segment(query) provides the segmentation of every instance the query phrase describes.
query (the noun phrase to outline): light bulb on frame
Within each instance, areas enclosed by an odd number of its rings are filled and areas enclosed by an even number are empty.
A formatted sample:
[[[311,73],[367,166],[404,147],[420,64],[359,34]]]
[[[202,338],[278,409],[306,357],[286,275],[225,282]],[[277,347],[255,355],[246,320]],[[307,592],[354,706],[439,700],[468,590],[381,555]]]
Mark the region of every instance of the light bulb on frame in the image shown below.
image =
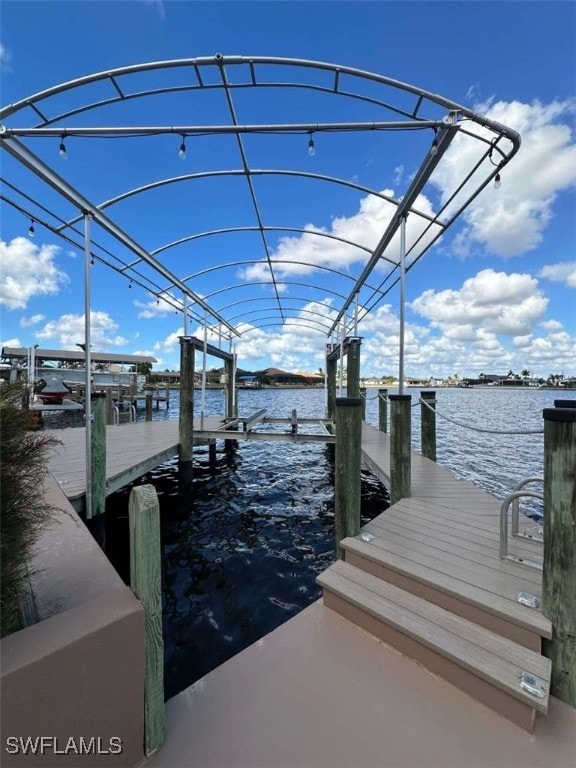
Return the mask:
[[[182,137],[182,141],[180,146],[179,149],[178,156],[179,154],[180,159],[185,160],[186,158],[186,152],[185,139],[186,138]]]
[[[64,137],[62,137],[61,140],[59,147],[59,153],[61,158],[63,159],[67,159],[67,150],[64,141]]]
[[[30,237],[34,237],[35,234],[34,221],[32,218],[30,221],[30,226],[28,232],[28,233]]]
[[[496,189],[500,189],[501,185],[501,178],[499,173],[497,173],[494,180],[494,188]]]
[[[310,136],[308,144],[308,152],[309,156],[314,156],[315,154],[315,146],[314,141],[311,134],[310,135]]]
[[[435,128],[435,134],[430,150],[430,155],[432,156],[436,156],[438,152],[438,146],[437,133]]]

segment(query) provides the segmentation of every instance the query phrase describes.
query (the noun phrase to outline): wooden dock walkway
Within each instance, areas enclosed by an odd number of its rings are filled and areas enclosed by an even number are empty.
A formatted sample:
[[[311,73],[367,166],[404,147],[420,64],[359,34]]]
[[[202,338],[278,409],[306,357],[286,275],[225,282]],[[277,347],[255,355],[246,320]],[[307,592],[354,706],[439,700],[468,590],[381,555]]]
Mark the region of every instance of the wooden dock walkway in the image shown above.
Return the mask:
[[[113,493],[177,454],[179,445],[178,420],[140,422],[108,427],[106,438],[106,495]],[[61,487],[68,499],[74,502],[82,499],[86,492],[85,439],[85,428],[74,428],[72,429],[51,430],[50,434],[62,443],[51,451],[48,469]],[[206,417],[204,426],[215,430],[222,426],[222,419],[218,417]],[[200,427],[200,420],[195,418],[195,427]]]

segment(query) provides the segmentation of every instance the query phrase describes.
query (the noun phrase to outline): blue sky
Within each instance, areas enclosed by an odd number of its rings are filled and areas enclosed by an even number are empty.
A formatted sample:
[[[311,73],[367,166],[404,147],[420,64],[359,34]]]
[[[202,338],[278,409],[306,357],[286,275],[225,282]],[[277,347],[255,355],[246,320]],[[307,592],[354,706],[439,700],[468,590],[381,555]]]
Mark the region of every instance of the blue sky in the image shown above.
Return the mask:
[[[575,85],[576,5],[571,2],[183,2],[136,0],[129,2],[2,2],[1,101],[2,107],[43,89],[91,73],[150,61],[223,55],[276,56],[323,61],[377,73],[437,93],[520,131],[523,143],[519,153],[503,171],[501,189],[487,187],[470,210],[441,239],[407,276],[406,374],[469,375],[527,369],[538,375],[576,375],[576,205]],[[2,343],[70,349],[83,340],[83,256],[36,221],[34,238],[28,236],[29,218],[3,201],[0,237]],[[256,260],[195,278],[189,286],[204,297],[236,284],[244,287],[215,294],[209,301],[228,318],[248,311],[237,346],[240,367],[316,370],[323,365],[325,335],[307,327],[265,319],[274,299],[271,285],[252,285],[264,279],[262,239],[257,231],[210,236],[166,251],[162,259],[178,276],[187,276],[219,263]],[[68,137],[66,161],[58,157],[59,138],[25,139],[24,143],[97,204],[129,189],[167,177],[242,167],[234,137],[187,137],[185,160],[178,158],[179,135],[99,140]],[[427,152],[432,133],[315,134],[315,156],[307,156],[307,136],[244,136],[243,141],[251,168],[309,170],[400,197]],[[255,213],[242,176],[223,175],[171,185],[110,207],[109,214],[148,250],[196,233],[222,228],[256,226]],[[182,314],[97,261],[92,271],[93,349],[100,351],[153,354],[160,369],[177,367]],[[371,244],[382,233],[388,216],[380,200],[359,190],[305,179],[258,175],[254,184],[264,225],[314,229]],[[298,323],[320,311],[329,317],[348,281],[318,268],[332,265],[353,276],[362,266],[361,258],[331,240],[272,230],[266,235],[272,257],[316,264],[316,268],[286,267],[278,274],[298,285],[281,285],[282,298]],[[64,125],[217,125],[230,121],[222,89],[138,100],[76,116]],[[319,93],[244,89],[233,93],[239,123],[380,120],[380,111],[367,105]],[[397,372],[399,292],[393,290],[363,324],[363,376]],[[42,219],[43,214],[21,196],[21,191],[67,219],[76,213],[2,151],[2,177],[19,190],[5,186],[2,194]],[[465,167],[466,154],[455,149],[419,204],[431,212],[436,211],[454,172]],[[111,94],[109,87],[99,84],[55,97],[50,115]],[[134,76],[131,89],[183,84],[191,74],[183,70]],[[36,122],[23,113],[6,122],[11,127],[28,127]],[[93,238],[112,250],[117,246],[96,227]],[[201,336],[196,322],[189,329]]]

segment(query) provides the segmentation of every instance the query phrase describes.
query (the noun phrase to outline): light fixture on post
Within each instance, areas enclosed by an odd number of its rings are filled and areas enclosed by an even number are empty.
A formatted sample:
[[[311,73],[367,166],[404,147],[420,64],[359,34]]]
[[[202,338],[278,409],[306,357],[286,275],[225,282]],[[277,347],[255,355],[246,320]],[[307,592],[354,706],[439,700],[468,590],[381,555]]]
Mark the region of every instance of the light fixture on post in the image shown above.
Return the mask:
[[[437,130],[438,129],[434,128],[434,138],[431,146],[430,153],[431,156],[436,156],[438,152],[438,147]]]
[[[64,141],[65,136],[63,135],[62,134],[61,141],[59,147],[59,153],[61,158],[65,160],[66,158],[67,160],[67,150]]]
[[[182,135],[182,141],[180,145],[178,154],[179,154],[180,159],[185,160],[186,158],[186,150],[185,139],[185,135]]]
[[[33,238],[35,234],[34,221],[31,217],[30,222],[30,226],[28,231],[28,235]]]
[[[309,134],[310,136],[308,144],[308,152],[309,156],[314,156],[315,154],[315,148],[314,141],[312,137],[312,131],[310,131]]]
[[[501,185],[501,177],[499,172],[498,172],[495,177],[494,182],[494,188],[496,189],[500,189]]]

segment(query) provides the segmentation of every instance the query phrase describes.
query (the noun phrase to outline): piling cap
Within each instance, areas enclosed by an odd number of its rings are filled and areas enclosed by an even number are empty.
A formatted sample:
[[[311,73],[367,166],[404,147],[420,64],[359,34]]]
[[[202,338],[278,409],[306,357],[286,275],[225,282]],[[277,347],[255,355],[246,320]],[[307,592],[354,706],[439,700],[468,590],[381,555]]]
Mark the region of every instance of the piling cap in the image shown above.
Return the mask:
[[[389,399],[392,401],[410,401],[411,399],[411,395],[389,395]]]
[[[554,402],[554,406],[557,408],[576,408],[576,399],[555,399]]]
[[[543,417],[545,421],[564,422],[576,422],[576,408],[548,408],[543,410]]]
[[[95,400],[101,399],[106,397],[106,396],[105,392],[98,392],[94,393],[91,393],[91,397],[90,395],[92,401]]]
[[[435,399],[436,397],[436,391],[421,391],[420,396],[424,399]]]
[[[361,406],[363,401],[362,402],[362,398],[348,397],[340,397],[335,399],[336,406]]]

